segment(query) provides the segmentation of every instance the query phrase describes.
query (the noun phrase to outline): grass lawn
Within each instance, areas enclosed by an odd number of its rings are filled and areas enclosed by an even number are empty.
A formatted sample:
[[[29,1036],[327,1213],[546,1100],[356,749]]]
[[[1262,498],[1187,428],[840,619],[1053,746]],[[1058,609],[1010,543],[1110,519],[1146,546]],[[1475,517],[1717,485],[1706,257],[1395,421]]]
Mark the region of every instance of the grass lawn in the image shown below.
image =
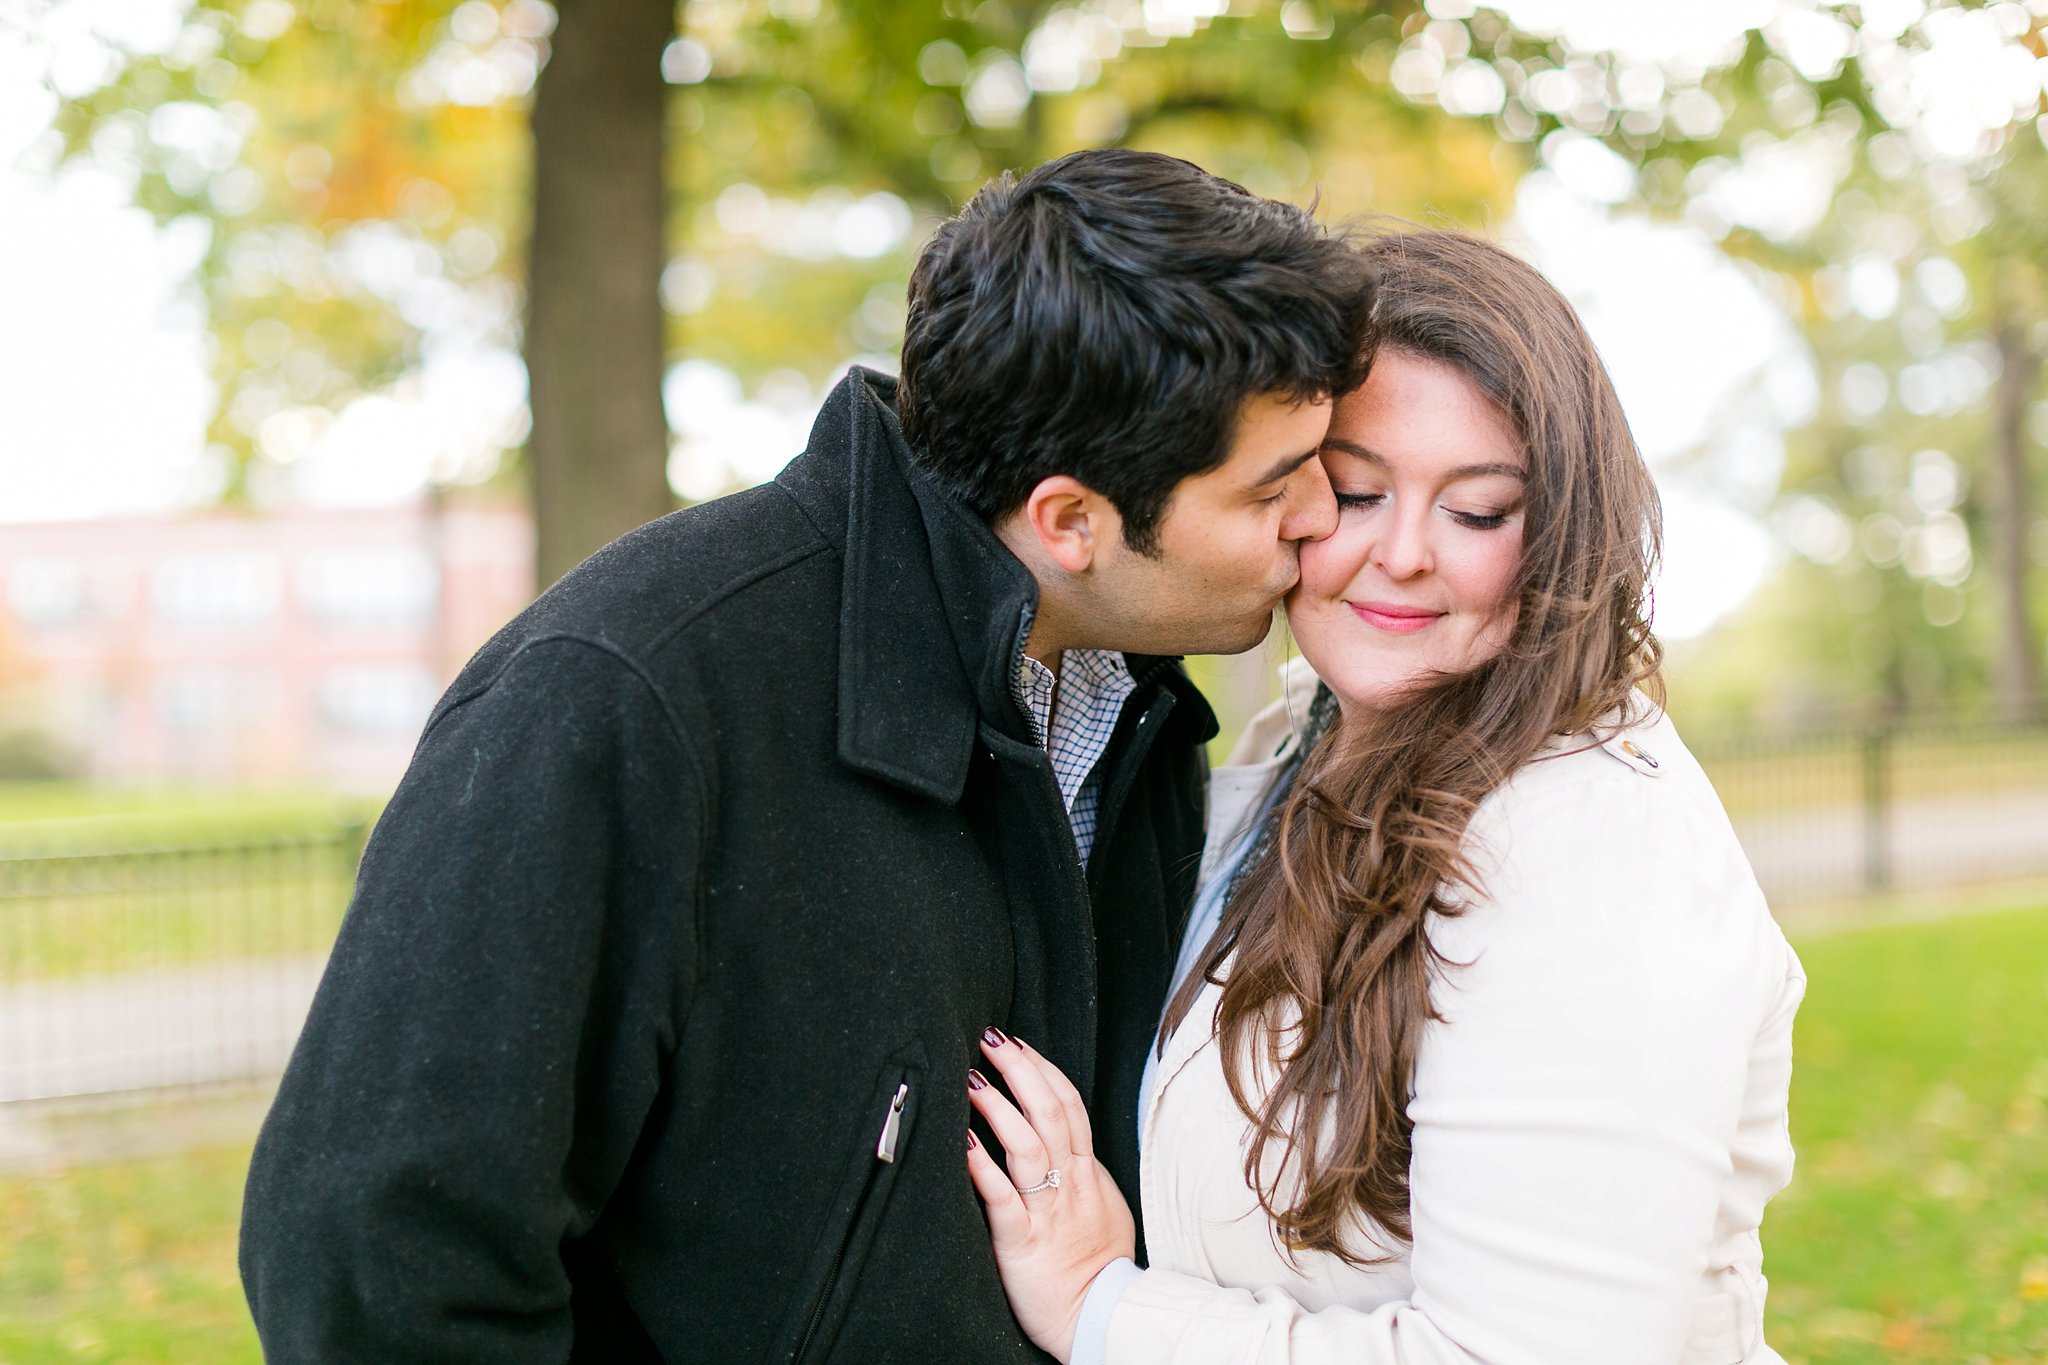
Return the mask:
[[[80,1361],[122,1362],[126,1365],[260,1365],[261,1354],[241,1296],[235,1263],[236,1229],[248,1147],[234,1144],[161,1157],[75,1168],[58,1177],[0,1177],[0,1344],[0,1361],[8,1365],[71,1365]]]
[[[1799,940],[1812,985],[1799,1020],[1792,1119],[1800,1166],[1792,1186],[1771,1205],[1764,1232],[1771,1291],[1768,1338],[1792,1365],[2040,1365],[2048,1360],[2048,906],[1846,931]],[[207,1147],[181,1156],[77,1167],[58,1177],[0,1176],[0,1365],[95,1361],[255,1363],[259,1358],[234,1275],[235,1227],[247,1144]]]
[[[1764,1228],[1771,1343],[1795,1365],[1860,1365],[1869,1362],[1959,1365],[2048,1361],[2048,907],[1845,932],[1799,941],[1811,984],[1797,1026],[1792,1121],[1799,1162],[1793,1184],[1771,1205]]]
[[[309,829],[373,820],[384,799],[309,788],[122,788],[87,784],[0,782],[0,855],[198,844],[293,835]]]

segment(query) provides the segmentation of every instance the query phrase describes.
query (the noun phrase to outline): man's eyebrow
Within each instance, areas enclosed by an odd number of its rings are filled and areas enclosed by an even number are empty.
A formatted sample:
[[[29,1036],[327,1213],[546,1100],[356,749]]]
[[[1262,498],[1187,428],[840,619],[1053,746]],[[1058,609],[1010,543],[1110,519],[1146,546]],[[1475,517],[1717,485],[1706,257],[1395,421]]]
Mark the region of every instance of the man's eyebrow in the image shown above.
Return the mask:
[[[1472,477],[1503,476],[1526,482],[1528,476],[1525,469],[1517,465],[1499,462],[1483,462],[1460,465],[1448,471],[1446,477],[1452,479]],[[1334,449],[1382,468],[1387,468],[1389,463],[1384,457],[1366,446],[1338,437],[1327,437],[1323,444],[1323,449]]]
[[[1296,455],[1284,456],[1250,486],[1257,487],[1279,481],[1290,475],[1311,459],[1315,458],[1321,452],[1319,447]]]

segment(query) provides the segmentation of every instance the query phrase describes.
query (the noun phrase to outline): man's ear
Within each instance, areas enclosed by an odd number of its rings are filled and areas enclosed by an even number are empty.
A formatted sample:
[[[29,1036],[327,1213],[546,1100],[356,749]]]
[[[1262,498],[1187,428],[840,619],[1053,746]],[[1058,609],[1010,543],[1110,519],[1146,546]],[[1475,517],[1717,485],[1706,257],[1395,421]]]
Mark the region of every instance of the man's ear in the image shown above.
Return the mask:
[[[1050,561],[1069,574],[1085,573],[1121,537],[1121,520],[1110,500],[1069,475],[1054,475],[1038,482],[1017,512],[1016,521]]]

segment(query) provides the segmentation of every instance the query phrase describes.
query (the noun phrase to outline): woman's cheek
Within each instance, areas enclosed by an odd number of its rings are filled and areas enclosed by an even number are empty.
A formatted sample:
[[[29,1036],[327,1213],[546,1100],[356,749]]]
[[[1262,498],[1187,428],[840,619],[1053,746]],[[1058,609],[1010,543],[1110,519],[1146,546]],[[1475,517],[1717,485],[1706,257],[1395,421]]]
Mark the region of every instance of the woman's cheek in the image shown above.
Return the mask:
[[[1299,552],[1301,575],[1300,593],[1309,597],[1339,597],[1356,575],[1365,557],[1366,537],[1361,528],[1347,525],[1341,519],[1338,529],[1325,539],[1303,543]]]
[[[1522,552],[1522,535],[1519,526],[1511,530],[1503,530],[1487,533],[1483,547],[1471,562],[1474,572],[1471,582],[1471,600],[1489,610],[1496,610],[1505,604],[1512,585]]]
[[[1475,572],[1467,599],[1487,619],[1474,641],[1474,656],[1468,663],[1474,667],[1498,655],[1511,637],[1519,614],[1518,607],[1510,595],[1521,552],[1522,537],[1518,528],[1513,534],[1504,531],[1491,534],[1485,556],[1470,563]]]

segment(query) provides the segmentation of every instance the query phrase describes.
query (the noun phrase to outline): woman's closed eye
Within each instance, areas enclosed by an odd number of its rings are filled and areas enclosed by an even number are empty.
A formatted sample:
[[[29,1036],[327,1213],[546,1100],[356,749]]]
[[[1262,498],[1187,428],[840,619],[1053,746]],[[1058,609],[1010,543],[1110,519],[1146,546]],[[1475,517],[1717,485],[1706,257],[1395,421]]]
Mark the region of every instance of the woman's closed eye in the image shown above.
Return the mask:
[[[1490,513],[1467,512],[1447,508],[1446,511],[1460,524],[1470,529],[1481,530],[1496,530],[1502,528],[1506,523],[1510,514],[1509,510]]]
[[[1442,510],[1460,525],[1468,529],[1487,531],[1502,529],[1516,509],[1511,507],[1495,511],[1468,511],[1446,506]],[[1334,493],[1339,510],[1368,509],[1384,504],[1388,496],[1384,493],[1350,492],[1339,490]]]

